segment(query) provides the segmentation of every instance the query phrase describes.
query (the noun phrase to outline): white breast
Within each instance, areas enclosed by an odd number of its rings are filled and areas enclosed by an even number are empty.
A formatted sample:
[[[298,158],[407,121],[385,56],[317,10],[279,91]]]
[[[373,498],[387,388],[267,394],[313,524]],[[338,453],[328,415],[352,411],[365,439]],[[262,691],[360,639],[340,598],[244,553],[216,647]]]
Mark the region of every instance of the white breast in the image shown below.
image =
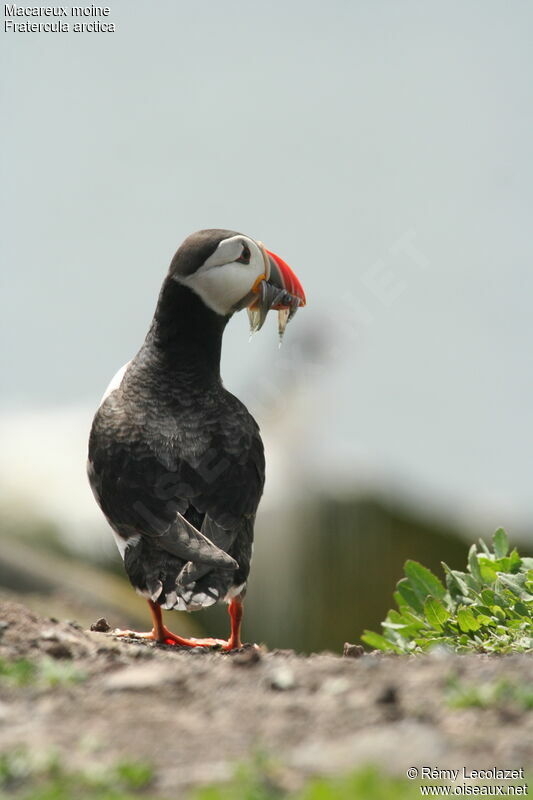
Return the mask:
[[[131,362],[129,361],[119,369],[112,379],[107,388],[101,400],[100,405],[101,406],[105,400],[115,389],[119,388],[125,373],[128,367]]]

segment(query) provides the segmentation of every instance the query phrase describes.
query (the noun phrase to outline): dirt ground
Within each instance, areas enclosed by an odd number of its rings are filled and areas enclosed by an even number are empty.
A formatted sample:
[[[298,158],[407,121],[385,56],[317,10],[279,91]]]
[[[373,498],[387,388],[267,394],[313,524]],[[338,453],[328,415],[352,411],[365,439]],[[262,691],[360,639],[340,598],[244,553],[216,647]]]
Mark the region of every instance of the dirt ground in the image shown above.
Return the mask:
[[[37,662],[44,657],[80,670],[86,678],[77,683],[61,682],[53,687],[32,683],[21,687],[0,679],[0,753],[21,746],[38,753],[57,752],[71,768],[86,768],[95,762],[109,766],[124,758],[152,763],[156,777],[155,793],[178,798],[186,787],[229,779],[237,765],[262,752],[276,759],[292,787],[300,785],[309,775],[339,773],[373,762],[401,775],[409,766],[526,768],[533,766],[533,713],[513,702],[482,708],[454,708],[450,706],[450,681],[458,681],[462,687],[493,685],[503,680],[521,686],[531,683],[533,660],[529,657],[447,656],[414,658],[368,654],[355,658],[329,654],[302,656],[290,651],[258,651],[250,647],[230,654],[192,650],[116,638],[110,633],[87,631],[72,623],[39,617],[12,599],[0,599],[0,658],[7,662],[22,658]]]

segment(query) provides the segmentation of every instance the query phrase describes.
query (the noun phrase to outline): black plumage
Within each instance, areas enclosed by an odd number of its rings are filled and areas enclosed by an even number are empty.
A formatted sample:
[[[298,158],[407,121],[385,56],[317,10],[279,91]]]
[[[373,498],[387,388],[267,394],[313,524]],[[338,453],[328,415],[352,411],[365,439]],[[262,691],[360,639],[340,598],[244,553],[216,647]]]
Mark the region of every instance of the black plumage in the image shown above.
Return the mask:
[[[229,231],[210,231],[193,247],[184,248],[181,259],[178,252],[163,285],[152,324],[141,349],[129,365],[119,386],[103,401],[94,418],[89,443],[89,477],[94,494],[116,535],[125,542],[124,564],[132,585],[162,607],[194,610],[242,593],[249,574],[255,515],[263,489],[265,472],[263,448],[258,426],[243,404],[223,386],[220,375],[221,336],[231,315],[223,316],[210,309],[194,291],[175,280],[176,275],[190,275],[213,251],[222,237],[235,235]]]
[[[134,635],[185,646],[209,646],[215,643],[228,651],[241,646],[242,601],[250,568],[255,516],[264,485],[265,461],[258,426],[242,403],[224,388],[219,372],[223,332],[233,312],[247,307],[253,331],[260,329],[270,309],[277,310],[280,337],[298,308],[307,304],[303,287],[288,265],[260,242],[233,231],[214,229],[197,232],[186,239],[175,254],[162,287],[152,324],[139,353],[113,380],[95,416],[90,434],[88,473],[93,492],[113,530],[132,585],[147,598],[153,622],[152,632]],[[232,628],[228,640],[186,639],[170,632],[163,623],[161,607],[192,611],[222,601],[228,602]],[[114,632],[131,636],[131,631]]]

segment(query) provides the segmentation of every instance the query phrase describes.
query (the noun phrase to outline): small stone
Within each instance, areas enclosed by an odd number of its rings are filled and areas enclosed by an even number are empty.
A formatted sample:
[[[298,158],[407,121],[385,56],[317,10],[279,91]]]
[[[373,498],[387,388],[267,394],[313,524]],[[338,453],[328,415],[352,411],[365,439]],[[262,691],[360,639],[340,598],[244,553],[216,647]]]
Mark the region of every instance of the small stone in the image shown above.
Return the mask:
[[[365,650],[361,645],[351,644],[345,641],[343,651],[343,656],[351,658],[359,658],[365,655]]]
[[[58,635],[55,629],[48,628],[41,631],[41,639],[48,641],[58,641]]]
[[[90,631],[102,632],[106,633],[112,629],[105,618],[100,618],[90,626]]]
[[[258,648],[249,648],[241,652],[238,653],[232,657],[232,663],[238,666],[242,666],[247,667],[252,666],[256,664],[260,661],[262,657],[260,652]]]
[[[377,703],[386,704],[396,704],[398,701],[398,691],[396,687],[392,685],[389,685],[377,696],[376,701]]]
[[[70,649],[64,644],[60,642],[50,642],[44,649],[47,654],[56,659],[72,659],[72,653]]]
[[[293,671],[288,667],[284,666],[276,669],[272,672],[270,679],[270,684],[272,688],[281,691],[292,689],[295,685],[295,679]]]

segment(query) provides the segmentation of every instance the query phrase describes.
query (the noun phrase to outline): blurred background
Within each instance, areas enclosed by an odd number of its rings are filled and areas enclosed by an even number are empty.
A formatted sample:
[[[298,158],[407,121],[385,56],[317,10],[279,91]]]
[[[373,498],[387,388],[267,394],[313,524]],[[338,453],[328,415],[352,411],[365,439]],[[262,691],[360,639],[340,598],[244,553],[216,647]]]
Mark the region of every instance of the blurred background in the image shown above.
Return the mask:
[[[532,331],[532,64],[530,3],[481,0],[443,3],[333,0],[326,4],[296,0],[275,4],[113,0],[109,20],[117,25],[113,34],[2,34],[1,250],[3,267],[0,437],[0,586],[46,612],[88,623],[105,614],[113,625],[147,625],[146,605],[128,586],[107,525],[93,499],[85,475],[86,444],[92,416],[111,377],[141,346],[169,260],[184,236],[202,227],[230,227],[260,239],[292,265],[306,289],[309,306],[292,321],[280,350],[274,318],[249,342],[246,315],[235,316],[225,335],[222,372],[226,386],[246,403],[262,427],[267,454],[267,485],[257,524],[257,541],[247,605],[245,637],[275,647],[338,650],[384,618],[405,558],[414,558],[439,571],[440,560],[463,568],[469,542],[503,525],[524,553],[533,547]],[[170,624],[177,631],[226,632],[224,608],[190,616],[176,613]]]

